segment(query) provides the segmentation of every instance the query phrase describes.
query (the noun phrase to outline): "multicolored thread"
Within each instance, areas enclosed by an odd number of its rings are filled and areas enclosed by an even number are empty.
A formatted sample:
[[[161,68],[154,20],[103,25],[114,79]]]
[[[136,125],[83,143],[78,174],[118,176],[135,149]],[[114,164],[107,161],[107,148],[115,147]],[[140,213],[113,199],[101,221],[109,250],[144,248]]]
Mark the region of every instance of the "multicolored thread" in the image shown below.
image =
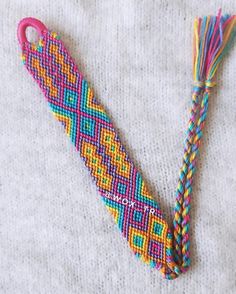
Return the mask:
[[[189,251],[189,235],[190,205],[193,176],[196,170],[196,161],[202,136],[207,113],[210,90],[216,83],[212,80],[223,57],[227,52],[235,34],[236,17],[222,16],[220,10],[217,17],[207,17],[196,19],[194,24],[195,44],[193,68],[194,72],[194,82],[191,111],[184,148],[183,164],[180,170],[179,179],[176,191],[176,203],[174,213],[173,230],[166,222],[158,204],[150,193],[142,177],[130,159],[116,132],[110,119],[101,105],[94,96],[93,92],[73,61],[57,34],[46,30],[42,34],[37,46],[26,41],[22,46],[22,59],[27,69],[40,86],[46,97],[53,114],[63,125],[67,134],[71,139],[90,172],[101,195],[102,199],[136,256],[151,266],[161,271],[165,278],[170,279],[176,278],[179,274],[186,271],[190,264]]]

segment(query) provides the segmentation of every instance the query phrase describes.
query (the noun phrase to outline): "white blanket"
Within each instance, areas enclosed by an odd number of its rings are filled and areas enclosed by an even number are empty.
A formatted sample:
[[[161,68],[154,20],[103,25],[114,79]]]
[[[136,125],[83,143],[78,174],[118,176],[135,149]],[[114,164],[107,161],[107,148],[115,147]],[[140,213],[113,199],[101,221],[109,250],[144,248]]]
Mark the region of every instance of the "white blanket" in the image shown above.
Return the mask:
[[[126,0],[74,1],[53,0],[49,1],[1,0],[0,23],[0,105],[1,109],[0,124],[1,151],[0,156],[0,293],[14,294],[37,293],[146,293],[236,293],[236,268],[235,264],[236,240],[236,146],[236,90],[235,86],[236,70],[236,44],[232,49],[218,73],[218,85],[210,100],[210,107],[194,187],[191,216],[191,249],[192,265],[189,271],[174,281],[165,281],[157,270],[152,269],[134,256],[105,208],[86,168],[59,124],[52,116],[41,91],[21,63],[16,33],[17,24],[22,17],[31,16],[41,19],[49,29],[59,32],[62,39],[114,122],[129,153],[139,168],[170,223],[179,169],[183,152],[183,145],[191,97],[192,71],[192,34],[194,17],[217,13],[222,1],[191,0],[145,1]],[[222,7],[224,13],[236,14],[236,0],[227,0]]]

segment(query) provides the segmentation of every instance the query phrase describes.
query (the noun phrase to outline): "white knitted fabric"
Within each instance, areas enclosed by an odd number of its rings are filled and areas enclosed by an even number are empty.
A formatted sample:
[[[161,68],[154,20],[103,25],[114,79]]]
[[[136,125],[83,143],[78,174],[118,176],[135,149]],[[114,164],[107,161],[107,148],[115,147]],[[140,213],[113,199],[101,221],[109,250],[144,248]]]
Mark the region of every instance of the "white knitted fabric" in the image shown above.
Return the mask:
[[[189,0],[164,1],[106,0],[95,1],[89,0],[53,0],[49,1],[1,0],[0,21],[0,101],[1,105],[0,126],[1,149],[0,158],[0,293],[14,294],[39,293],[108,293],[159,293],[236,293],[236,268],[235,263],[236,241],[236,200],[235,196],[236,186],[236,90],[235,86],[236,70],[236,43],[218,73],[218,86],[210,99],[210,107],[194,187],[191,216],[191,250],[192,264],[189,271],[174,281],[165,281],[158,270],[152,269],[134,256],[105,207],[87,170],[61,126],[53,117],[38,86],[23,66],[19,57],[20,51],[16,37],[17,24],[21,18],[28,16],[39,18],[50,29],[58,32],[99,99],[106,108],[120,134],[122,141],[142,173],[151,191],[171,224],[171,212],[174,206],[174,195],[183,153],[183,145],[191,97],[192,71],[192,34],[194,17],[216,14],[223,1]],[[223,3],[223,13],[236,14],[236,0],[228,0]]]

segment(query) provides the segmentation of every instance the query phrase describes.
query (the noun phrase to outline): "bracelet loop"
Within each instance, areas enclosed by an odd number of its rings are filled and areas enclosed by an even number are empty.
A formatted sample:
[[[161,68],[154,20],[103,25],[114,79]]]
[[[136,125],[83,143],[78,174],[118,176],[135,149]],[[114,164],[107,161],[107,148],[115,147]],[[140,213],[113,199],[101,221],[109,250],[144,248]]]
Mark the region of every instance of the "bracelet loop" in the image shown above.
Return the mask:
[[[18,40],[22,48],[25,43],[29,43],[26,36],[26,31],[27,27],[32,27],[36,29],[39,36],[42,35],[43,31],[46,31],[47,29],[45,25],[40,21],[37,19],[29,17],[28,17],[21,20],[18,26],[17,33]]]

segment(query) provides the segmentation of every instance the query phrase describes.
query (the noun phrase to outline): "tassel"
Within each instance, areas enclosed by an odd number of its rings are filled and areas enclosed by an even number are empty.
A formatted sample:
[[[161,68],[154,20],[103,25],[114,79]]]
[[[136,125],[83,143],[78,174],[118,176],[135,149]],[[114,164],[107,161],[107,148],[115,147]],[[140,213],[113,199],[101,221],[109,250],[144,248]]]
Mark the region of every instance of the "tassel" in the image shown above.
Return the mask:
[[[215,86],[214,77],[217,70],[224,56],[226,55],[232,44],[233,39],[235,35],[236,16],[221,15],[221,9],[220,9],[217,17],[204,17],[203,19],[199,18],[195,19],[194,26],[194,44],[193,67],[193,73],[194,85],[201,88],[205,87],[206,88],[211,88]]]

